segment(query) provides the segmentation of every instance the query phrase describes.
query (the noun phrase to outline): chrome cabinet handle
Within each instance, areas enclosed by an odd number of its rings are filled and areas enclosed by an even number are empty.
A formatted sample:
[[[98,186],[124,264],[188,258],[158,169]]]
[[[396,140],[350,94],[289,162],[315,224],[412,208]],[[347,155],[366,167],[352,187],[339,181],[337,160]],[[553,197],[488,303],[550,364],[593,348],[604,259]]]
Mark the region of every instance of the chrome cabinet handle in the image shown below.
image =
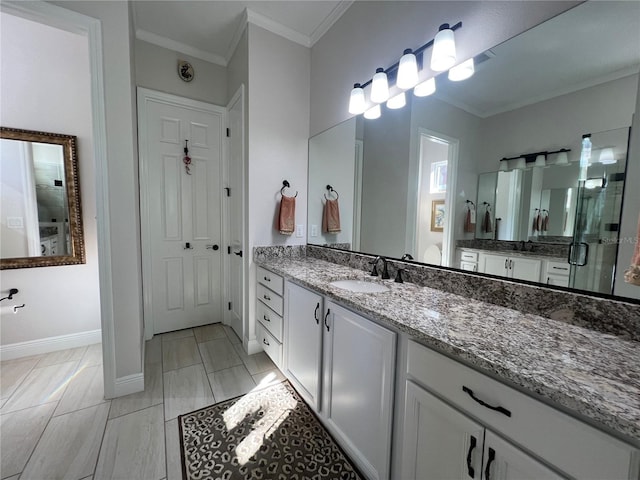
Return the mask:
[[[328,333],[330,330],[330,329],[329,325],[327,321],[328,317],[330,314],[330,309],[328,309],[324,319],[324,324]]]
[[[500,406],[493,406],[476,397],[474,392],[469,388],[463,385],[462,390],[466,393],[475,401],[481,405],[487,408],[498,412],[503,414],[508,417],[511,417],[511,412],[505,408]]]

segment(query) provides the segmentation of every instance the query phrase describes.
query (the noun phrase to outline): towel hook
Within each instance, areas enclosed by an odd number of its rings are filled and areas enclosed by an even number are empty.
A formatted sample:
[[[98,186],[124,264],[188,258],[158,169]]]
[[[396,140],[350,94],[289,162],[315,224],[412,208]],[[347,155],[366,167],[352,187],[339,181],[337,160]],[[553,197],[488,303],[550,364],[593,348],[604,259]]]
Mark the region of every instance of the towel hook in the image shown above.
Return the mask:
[[[331,193],[335,193],[336,197],[336,201],[337,200],[339,199],[339,195],[337,191],[330,185],[327,185],[326,188],[329,192],[329,196]],[[324,195],[325,199],[328,200],[330,200],[329,199],[325,193]]]
[[[467,199],[466,201],[465,199],[465,203],[470,204],[473,206],[473,209],[477,208],[476,207],[473,201]]]
[[[283,185],[280,191],[281,195],[285,196],[284,195],[284,189],[286,188],[290,188],[290,184],[287,180],[283,180]],[[298,193],[298,191],[295,192],[297,193],[293,196],[296,197],[297,197]]]

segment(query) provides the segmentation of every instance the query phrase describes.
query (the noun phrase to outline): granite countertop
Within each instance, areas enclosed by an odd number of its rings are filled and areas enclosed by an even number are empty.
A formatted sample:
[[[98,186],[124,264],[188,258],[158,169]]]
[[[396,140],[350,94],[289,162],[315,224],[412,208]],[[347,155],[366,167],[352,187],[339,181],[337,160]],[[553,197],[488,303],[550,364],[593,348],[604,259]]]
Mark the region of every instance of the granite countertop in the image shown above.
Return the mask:
[[[258,262],[262,266],[303,286],[309,287],[354,310],[405,332],[422,343],[460,359],[482,371],[488,372],[547,400],[577,413],[619,434],[640,447],[640,343],[561,322],[409,283],[399,284],[390,280],[382,281],[391,291],[372,294],[351,292],[328,285],[333,280],[359,278],[371,281],[372,277],[362,271],[310,257],[295,259],[274,259]]]

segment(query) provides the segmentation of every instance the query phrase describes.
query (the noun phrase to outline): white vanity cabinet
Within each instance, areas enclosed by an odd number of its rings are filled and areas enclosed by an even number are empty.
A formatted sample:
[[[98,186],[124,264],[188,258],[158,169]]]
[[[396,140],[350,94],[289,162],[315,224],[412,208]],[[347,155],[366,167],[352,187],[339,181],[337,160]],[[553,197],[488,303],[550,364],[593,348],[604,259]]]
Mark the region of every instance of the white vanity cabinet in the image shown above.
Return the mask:
[[[273,273],[259,266],[257,272],[257,278],[258,282],[257,289],[256,316],[257,321],[256,328],[256,336],[266,354],[269,356],[278,368],[282,368],[282,354],[283,328],[283,307],[284,303],[283,299],[284,279],[280,276]]]
[[[640,453],[637,449],[498,381],[415,342],[408,341],[405,413],[404,420],[401,473],[402,478],[439,478],[438,475],[420,475],[420,472],[442,472],[442,478],[513,479],[548,479],[567,478],[594,479],[638,479],[640,464]],[[471,449],[472,437],[476,438],[476,446]],[[425,452],[428,447],[437,449],[432,453]],[[475,467],[482,461],[482,473]],[[469,466],[473,467],[473,475],[469,474]]]
[[[459,263],[460,269],[467,271],[478,272],[478,252],[474,251],[470,251],[462,249],[458,250]]]
[[[544,260],[544,267],[541,281],[543,281],[548,285],[568,287],[569,285],[570,265],[566,260],[558,259],[553,259],[549,260]]]
[[[490,254],[480,254],[480,270],[482,273],[535,282],[540,282],[541,264],[541,260],[537,259],[533,259],[517,256],[510,256]]]
[[[391,443],[396,341],[395,333],[324,298],[319,294],[289,282],[285,282],[285,326],[284,330],[285,374],[307,403],[318,412],[322,421],[368,479],[390,479],[390,447]]]

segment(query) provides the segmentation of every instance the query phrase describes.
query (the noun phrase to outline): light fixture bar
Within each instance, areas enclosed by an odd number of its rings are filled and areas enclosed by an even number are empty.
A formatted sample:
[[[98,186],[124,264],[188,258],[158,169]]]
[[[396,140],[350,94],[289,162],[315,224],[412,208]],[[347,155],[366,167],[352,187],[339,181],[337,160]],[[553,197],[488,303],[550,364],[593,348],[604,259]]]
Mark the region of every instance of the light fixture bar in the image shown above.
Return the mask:
[[[514,160],[522,158],[526,159],[526,163],[535,162],[537,157],[541,155],[546,157],[548,155],[559,153],[564,153],[569,152],[572,150],[563,148],[555,151],[543,151],[523,154],[512,157],[505,157],[500,160],[501,162],[503,161]]]
[[[434,42],[434,38],[428,42],[420,47],[416,49],[412,49],[413,54],[418,58],[425,50],[433,46]],[[400,62],[399,61],[387,68],[384,72],[388,75],[397,71],[399,67]],[[450,27],[450,30],[455,31],[462,27],[462,22],[459,22],[454,25]],[[369,79],[369,80],[365,82],[360,84],[363,89],[368,86],[372,83],[373,79]]]

